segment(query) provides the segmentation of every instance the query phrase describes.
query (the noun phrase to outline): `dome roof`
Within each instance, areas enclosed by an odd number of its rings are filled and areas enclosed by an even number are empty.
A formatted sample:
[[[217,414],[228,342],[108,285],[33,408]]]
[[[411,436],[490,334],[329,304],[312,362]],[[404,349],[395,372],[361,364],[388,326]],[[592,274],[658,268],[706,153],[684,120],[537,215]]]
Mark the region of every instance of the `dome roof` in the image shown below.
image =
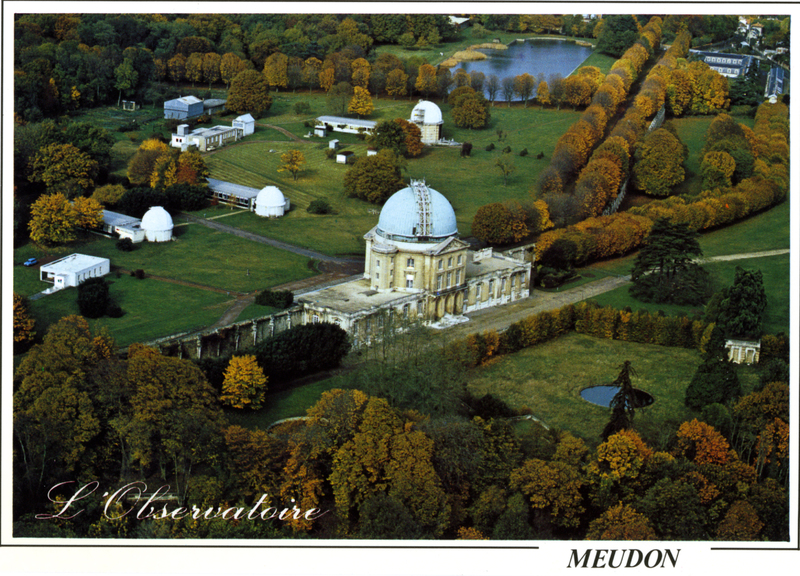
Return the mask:
[[[150,208],[143,217],[141,223],[141,228],[146,231],[150,231],[154,232],[161,231],[171,231],[173,228],[173,222],[171,217],[169,214],[163,207],[157,206]]]
[[[443,124],[443,118],[441,110],[435,103],[421,99],[418,104],[413,108],[411,116],[411,121],[415,123],[420,123],[428,125]]]
[[[449,202],[442,194],[426,185],[424,181],[412,181],[409,186],[393,194],[386,202],[381,211],[376,232],[385,238],[391,240],[413,242],[437,241],[450,236],[455,236],[458,232],[455,214]]]
[[[284,207],[286,201],[282,192],[276,186],[265,186],[258,194],[256,200],[256,206],[267,208],[268,207]]]

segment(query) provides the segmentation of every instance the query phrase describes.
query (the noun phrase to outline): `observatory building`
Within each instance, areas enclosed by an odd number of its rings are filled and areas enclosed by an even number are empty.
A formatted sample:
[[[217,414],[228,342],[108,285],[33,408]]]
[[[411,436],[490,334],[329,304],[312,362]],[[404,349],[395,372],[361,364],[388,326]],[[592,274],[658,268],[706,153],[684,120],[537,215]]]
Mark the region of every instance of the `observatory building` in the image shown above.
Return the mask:
[[[149,209],[142,218],[140,227],[144,231],[146,240],[150,242],[164,242],[172,240],[173,222],[171,216],[163,207],[156,206]]]
[[[421,142],[424,144],[436,144],[442,137],[442,132],[443,118],[441,110],[435,103],[421,99],[412,111],[410,121],[418,126],[421,131]]]

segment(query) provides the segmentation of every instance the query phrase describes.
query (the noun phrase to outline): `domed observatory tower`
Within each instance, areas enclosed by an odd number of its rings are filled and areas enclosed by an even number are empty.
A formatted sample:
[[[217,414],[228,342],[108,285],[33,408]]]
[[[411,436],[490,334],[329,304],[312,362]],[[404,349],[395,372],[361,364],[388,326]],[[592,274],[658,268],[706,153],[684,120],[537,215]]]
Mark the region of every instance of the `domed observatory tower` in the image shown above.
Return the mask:
[[[459,240],[455,214],[451,205],[443,195],[426,185],[425,181],[412,180],[409,185],[392,195],[382,208],[377,226],[365,235],[366,245],[365,278],[370,279],[370,285],[374,290],[415,292],[428,291],[438,294],[463,288],[466,281],[467,244]]]
[[[173,222],[171,216],[163,207],[157,206],[150,208],[145,214],[142,219],[140,227],[144,230],[146,240],[152,242],[164,242],[172,240]]]
[[[265,186],[258,194],[255,203],[255,211],[257,215],[264,217],[278,217],[283,216],[290,207],[290,202],[276,186]]]
[[[436,144],[442,137],[442,132],[443,118],[441,110],[435,103],[421,99],[412,111],[410,121],[418,126],[421,131],[421,142],[425,144]]]

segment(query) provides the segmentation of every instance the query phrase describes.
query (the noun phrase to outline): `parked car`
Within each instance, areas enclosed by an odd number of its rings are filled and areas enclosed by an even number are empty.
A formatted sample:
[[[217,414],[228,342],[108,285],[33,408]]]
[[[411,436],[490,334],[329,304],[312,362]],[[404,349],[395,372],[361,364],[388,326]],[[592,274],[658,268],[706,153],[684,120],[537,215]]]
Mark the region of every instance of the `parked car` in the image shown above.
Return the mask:
[[[24,266],[29,267],[38,264],[38,259],[36,258],[28,258],[23,264]]]

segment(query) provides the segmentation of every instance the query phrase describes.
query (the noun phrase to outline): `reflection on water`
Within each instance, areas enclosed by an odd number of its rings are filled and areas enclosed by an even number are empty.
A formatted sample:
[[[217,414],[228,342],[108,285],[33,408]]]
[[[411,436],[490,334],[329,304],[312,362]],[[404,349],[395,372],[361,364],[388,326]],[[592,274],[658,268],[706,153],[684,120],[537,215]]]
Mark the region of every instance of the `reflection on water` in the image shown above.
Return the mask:
[[[476,71],[483,72],[487,78],[494,73],[501,81],[507,77],[512,77],[526,73],[536,77],[541,73],[548,79],[553,74],[560,74],[565,78],[584,62],[593,51],[592,47],[580,46],[572,42],[560,40],[529,40],[524,42],[515,42],[506,50],[479,50],[489,56],[486,60],[467,62],[462,62],[450,69],[453,74],[459,67],[470,73]],[[498,93],[498,98],[503,97]]]
[[[607,386],[595,386],[583,389],[580,393],[581,397],[591,403],[605,407],[610,407],[612,400],[619,390],[619,387],[606,385]],[[641,390],[634,389],[636,400],[636,408],[646,407],[654,403],[654,398],[649,394]]]

